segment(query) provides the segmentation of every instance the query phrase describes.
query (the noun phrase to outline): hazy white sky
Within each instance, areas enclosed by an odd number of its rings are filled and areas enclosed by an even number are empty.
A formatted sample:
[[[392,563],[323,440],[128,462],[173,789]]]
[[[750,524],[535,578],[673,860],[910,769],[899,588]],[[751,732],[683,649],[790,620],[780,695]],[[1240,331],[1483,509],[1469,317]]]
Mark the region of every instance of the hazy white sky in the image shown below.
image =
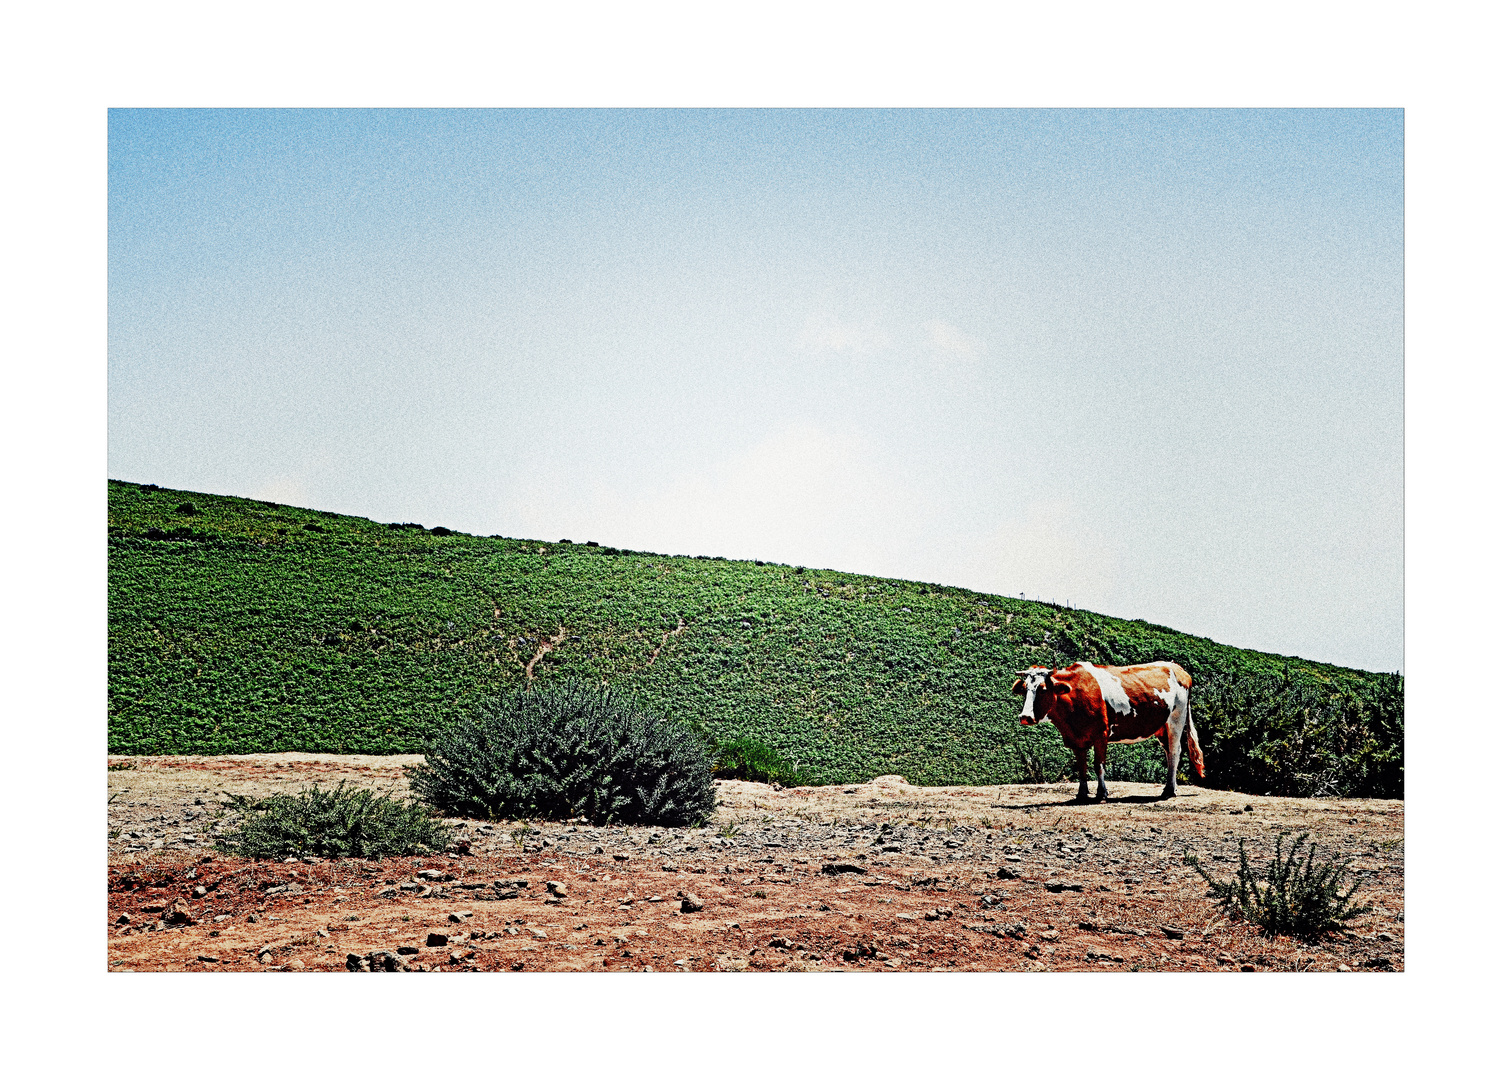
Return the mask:
[[[109,473],[113,477],[505,535],[584,540],[669,553],[760,558],[1065,600],[1242,645],[1380,670],[1401,669],[1403,642],[1403,119],[1400,111],[667,111],[451,112],[114,110],[109,121]]]

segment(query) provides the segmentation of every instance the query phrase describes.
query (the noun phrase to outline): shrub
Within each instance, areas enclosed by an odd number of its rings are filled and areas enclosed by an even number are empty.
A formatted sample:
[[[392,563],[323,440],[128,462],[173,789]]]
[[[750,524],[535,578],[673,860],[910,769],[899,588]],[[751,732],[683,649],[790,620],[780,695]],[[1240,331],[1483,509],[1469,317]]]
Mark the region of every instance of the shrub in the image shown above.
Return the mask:
[[[427,808],[412,801],[403,801],[368,790],[348,789],[344,782],[331,791],[322,791],[318,784],[296,796],[279,794],[258,801],[245,796],[230,796],[229,807],[245,816],[239,829],[217,842],[217,849],[251,858],[278,858],[309,855],[323,857],[380,857],[418,854],[445,849],[450,840],[449,830],[432,816]]]
[[[1193,711],[1209,765],[1207,785],[1275,795],[1389,798],[1404,797],[1404,712],[1403,679],[1398,675],[1369,675],[1350,685],[1332,685],[1288,671],[1279,676],[1218,674],[1199,680],[1193,694]]]
[[[717,743],[713,776],[720,779],[734,779],[777,784],[786,787],[806,786],[814,782],[813,777],[779,753],[760,741],[752,738],[738,738]]]
[[[1311,940],[1328,931],[1343,929],[1346,922],[1370,910],[1369,905],[1350,904],[1360,884],[1359,878],[1343,896],[1338,891],[1345,867],[1331,858],[1315,865],[1316,843],[1310,845],[1304,862],[1298,855],[1308,836],[1307,832],[1299,835],[1283,861],[1282,854],[1283,831],[1276,838],[1276,854],[1266,871],[1264,885],[1259,883],[1250,867],[1243,839],[1239,841],[1239,874],[1232,882],[1220,882],[1201,866],[1196,856],[1186,852],[1184,862],[1195,869],[1209,886],[1208,894],[1233,916],[1257,924],[1269,936],[1282,934]]]
[[[572,682],[554,687],[535,687],[485,701],[472,716],[444,731],[429,744],[425,764],[408,770],[412,789],[424,800],[449,815],[492,818],[585,818],[594,823],[640,823],[676,826],[701,823],[710,817],[716,805],[708,752],[704,742],[687,724],[661,719],[639,710],[614,689]]]

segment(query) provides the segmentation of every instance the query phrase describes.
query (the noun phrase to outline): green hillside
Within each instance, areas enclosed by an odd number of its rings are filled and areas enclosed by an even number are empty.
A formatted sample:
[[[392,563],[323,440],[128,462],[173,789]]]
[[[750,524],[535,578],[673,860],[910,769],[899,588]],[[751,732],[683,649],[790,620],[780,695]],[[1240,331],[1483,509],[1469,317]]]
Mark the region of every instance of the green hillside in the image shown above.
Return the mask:
[[[1179,661],[1197,680],[1194,708],[1214,784],[1258,790],[1388,795],[1401,793],[1401,679],[1224,646],[1156,625],[923,583],[749,561],[665,556],[590,544],[473,536],[256,501],[109,482],[109,747],[110,753],[419,752],[430,733],[489,693],[570,674],[612,680],[653,710],[693,722],[714,736],[756,736],[832,783],[897,772],[917,784],[999,783],[1064,772],[1070,761],[1053,730],[1020,728],[1012,671],[1035,663]],[[1159,752],[1149,743],[1115,750],[1113,778],[1150,780]]]

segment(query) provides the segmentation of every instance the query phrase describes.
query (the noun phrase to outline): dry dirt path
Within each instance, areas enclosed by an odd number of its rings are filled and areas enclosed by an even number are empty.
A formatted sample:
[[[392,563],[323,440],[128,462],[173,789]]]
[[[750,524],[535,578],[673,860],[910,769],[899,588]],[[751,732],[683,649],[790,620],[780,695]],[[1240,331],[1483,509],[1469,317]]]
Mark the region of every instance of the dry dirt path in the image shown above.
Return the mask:
[[[1175,800],[1157,801],[1158,787],[1118,783],[1106,805],[1075,805],[1075,785],[916,788],[893,776],[856,786],[782,789],[722,780],[717,817],[705,829],[593,828],[583,824],[457,822],[459,849],[428,858],[255,862],[216,854],[213,838],[235,822],[223,807],[225,793],[256,795],[342,781],[403,794],[405,757],[286,755],[109,759],[108,963],[111,970],[389,970],[434,971],[633,970],[1401,970],[1403,965],[1403,804],[1399,801],[1282,799],[1186,787]],[[1373,909],[1351,932],[1311,944],[1264,936],[1217,913],[1199,876],[1181,861],[1187,850],[1224,877],[1235,874],[1239,838],[1263,866],[1281,830],[1309,831],[1325,851],[1347,859]]]

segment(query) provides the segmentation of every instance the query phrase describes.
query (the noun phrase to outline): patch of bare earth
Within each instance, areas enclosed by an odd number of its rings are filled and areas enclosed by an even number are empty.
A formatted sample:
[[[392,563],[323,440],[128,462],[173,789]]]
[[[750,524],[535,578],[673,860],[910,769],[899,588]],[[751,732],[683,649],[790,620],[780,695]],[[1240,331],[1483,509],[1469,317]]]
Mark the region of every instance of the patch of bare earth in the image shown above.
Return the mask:
[[[1075,805],[1073,785],[919,789],[890,776],[863,785],[782,790],[745,782],[719,781],[721,803],[713,823],[702,829],[593,828],[584,824],[458,822],[458,851],[426,858],[257,862],[214,853],[214,837],[235,824],[223,805],[225,793],[255,795],[341,781],[399,794],[407,790],[402,769],[419,758],[288,754],[228,757],[110,758],[108,929],[110,970],[501,971],[578,970],[1402,970],[1403,953],[1403,803],[1396,801],[1269,798],[1188,787],[1174,800],[1159,801],[1157,787],[1114,783],[1115,798],[1102,805]],[[1311,832],[1323,851],[1345,858],[1364,882],[1357,897],[1373,906],[1351,931],[1311,943],[1271,938],[1217,913],[1198,875],[1181,861],[1188,850],[1225,878],[1236,873],[1239,838],[1262,867],[1282,830]]]

